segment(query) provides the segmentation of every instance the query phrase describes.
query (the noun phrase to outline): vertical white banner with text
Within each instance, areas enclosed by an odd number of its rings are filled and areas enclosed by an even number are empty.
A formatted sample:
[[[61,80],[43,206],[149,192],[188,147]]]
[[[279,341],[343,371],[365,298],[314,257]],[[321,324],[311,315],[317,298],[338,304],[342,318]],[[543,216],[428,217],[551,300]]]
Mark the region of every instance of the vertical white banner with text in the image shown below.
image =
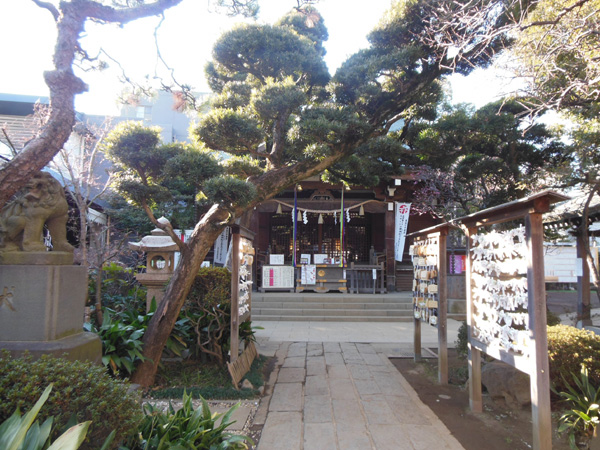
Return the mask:
[[[226,263],[228,249],[228,245],[230,234],[230,227],[226,227],[216,240],[214,244],[214,264],[219,264],[224,266]]]
[[[396,261],[402,261],[405,242],[405,238],[407,231],[411,203],[402,203],[396,202],[395,205],[395,258]]]

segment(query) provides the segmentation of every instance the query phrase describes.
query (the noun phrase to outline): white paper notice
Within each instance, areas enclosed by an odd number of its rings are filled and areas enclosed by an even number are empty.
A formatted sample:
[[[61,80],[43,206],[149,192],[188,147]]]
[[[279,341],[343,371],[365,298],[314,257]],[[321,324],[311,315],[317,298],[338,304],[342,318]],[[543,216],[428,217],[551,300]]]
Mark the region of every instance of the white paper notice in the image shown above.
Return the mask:
[[[272,265],[283,265],[284,263],[284,255],[282,254],[273,254],[269,255],[269,263]]]

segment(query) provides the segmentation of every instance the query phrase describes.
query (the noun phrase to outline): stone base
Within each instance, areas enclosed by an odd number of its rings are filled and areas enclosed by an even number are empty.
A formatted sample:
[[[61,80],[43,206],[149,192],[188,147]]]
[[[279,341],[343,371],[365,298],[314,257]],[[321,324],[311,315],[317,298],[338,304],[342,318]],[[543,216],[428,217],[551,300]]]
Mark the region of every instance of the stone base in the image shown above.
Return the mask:
[[[73,263],[74,257],[72,252],[45,251],[41,252],[8,251],[7,251],[0,251],[0,265],[72,265]]]
[[[20,357],[26,352],[32,355],[34,359],[38,359],[42,355],[46,354],[71,360],[89,361],[97,364],[101,364],[102,352],[102,343],[98,335],[88,332],[80,332],[80,333],[57,340],[36,342],[34,341],[0,341],[0,349],[9,351],[13,357]]]
[[[0,341],[52,341],[81,333],[83,324],[85,301],[87,291],[86,270],[84,266],[52,265],[0,265]]]

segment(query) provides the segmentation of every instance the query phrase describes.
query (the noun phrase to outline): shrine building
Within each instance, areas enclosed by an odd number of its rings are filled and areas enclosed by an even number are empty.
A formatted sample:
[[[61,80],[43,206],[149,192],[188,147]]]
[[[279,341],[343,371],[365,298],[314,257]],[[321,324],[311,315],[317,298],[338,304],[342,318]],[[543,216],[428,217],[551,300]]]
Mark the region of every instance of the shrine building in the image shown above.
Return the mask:
[[[353,185],[349,188],[325,183],[314,177],[304,181],[256,207],[249,227],[255,234],[254,246],[256,250],[255,283],[258,291],[285,290],[292,292],[303,292],[380,293],[411,290],[413,268],[408,251],[408,241],[400,249],[401,259],[395,255],[397,237],[396,210],[399,203],[411,204],[416,185],[412,174],[405,174],[372,189]],[[408,216],[407,234],[433,225],[438,222],[432,216],[419,214],[411,210]],[[308,268],[317,273],[306,273]]]

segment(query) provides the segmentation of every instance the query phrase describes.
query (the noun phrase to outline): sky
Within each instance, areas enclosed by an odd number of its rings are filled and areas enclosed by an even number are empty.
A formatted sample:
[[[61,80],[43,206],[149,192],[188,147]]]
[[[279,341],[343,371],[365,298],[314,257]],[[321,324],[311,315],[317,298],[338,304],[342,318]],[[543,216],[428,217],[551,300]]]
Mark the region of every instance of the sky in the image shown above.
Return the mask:
[[[43,71],[52,68],[52,56],[56,35],[55,25],[51,13],[38,7],[31,0],[0,0],[7,5],[0,17],[0,34],[2,66],[0,73],[0,93],[47,96],[48,91],[43,79]],[[201,92],[209,92],[205,81],[203,67],[211,58],[212,45],[219,36],[241,20],[214,13],[209,10],[208,0],[184,0],[181,4],[168,10],[158,33],[159,46],[162,56],[175,71],[175,78]],[[137,80],[152,79],[157,61],[153,35],[160,18],[148,18],[123,26],[88,23],[81,44],[89,55],[96,55],[101,47],[124,68],[126,75]],[[332,75],[348,56],[369,45],[366,36],[377,24],[391,4],[390,0],[322,0],[316,6],[324,18],[330,39],[324,44],[327,51],[326,62]],[[89,92],[76,96],[76,109],[83,113],[112,115],[118,113],[116,98],[124,87],[118,79],[121,72],[117,64],[109,60],[109,69],[99,72],[77,73],[89,85]],[[468,78],[457,75],[452,76],[453,103],[468,102],[480,106],[494,99],[503,82],[488,71],[478,70]],[[262,0],[258,23],[272,23],[296,5],[296,0]]]

